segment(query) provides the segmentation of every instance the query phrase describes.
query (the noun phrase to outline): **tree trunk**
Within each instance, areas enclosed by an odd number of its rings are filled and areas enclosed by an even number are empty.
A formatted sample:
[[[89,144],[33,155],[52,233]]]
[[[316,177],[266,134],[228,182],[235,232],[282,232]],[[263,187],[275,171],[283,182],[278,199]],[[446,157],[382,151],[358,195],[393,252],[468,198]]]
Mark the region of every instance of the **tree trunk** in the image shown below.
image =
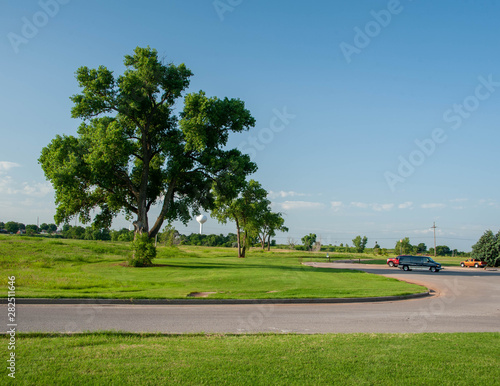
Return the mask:
[[[142,160],[143,166],[140,185],[137,200],[137,219],[134,223],[135,231],[136,234],[141,234],[144,232],[149,232],[147,199],[147,194],[149,175],[149,171],[151,158],[150,145],[148,135],[149,127],[141,128],[142,139],[141,137],[143,157]]]
[[[145,232],[148,232],[148,222],[147,213],[145,209],[145,204],[143,209],[142,207],[142,203],[139,203],[139,205],[137,219],[133,224],[135,229],[135,234],[141,234]]]
[[[267,242],[268,247],[268,251],[270,251],[270,240],[271,236],[269,234],[268,239],[268,244]]]
[[[149,237],[154,238],[160,231],[166,215],[169,209],[174,201],[174,197],[176,185],[175,186],[175,180],[170,182],[166,193],[165,194],[164,200],[161,211],[155,223],[149,232]]]
[[[247,232],[245,231],[243,235],[243,240],[242,244],[241,253],[239,257],[241,258],[245,258],[246,251],[247,247]]]
[[[241,254],[241,239],[239,223],[237,218],[235,218],[236,225],[237,229],[237,240],[238,258],[244,257]]]

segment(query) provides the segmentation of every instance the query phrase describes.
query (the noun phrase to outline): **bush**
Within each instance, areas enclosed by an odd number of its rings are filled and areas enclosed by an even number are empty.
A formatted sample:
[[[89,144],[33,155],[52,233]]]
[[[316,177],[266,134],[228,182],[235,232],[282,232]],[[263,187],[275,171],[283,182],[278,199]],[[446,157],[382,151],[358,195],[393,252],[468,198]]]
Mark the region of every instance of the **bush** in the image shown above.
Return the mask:
[[[135,240],[132,242],[133,256],[129,260],[129,265],[136,267],[144,267],[152,265],[152,261],[156,256],[156,248],[154,245],[154,240],[149,238],[147,233],[143,233],[141,234],[136,234]]]
[[[112,230],[110,234],[112,242],[113,241],[120,241],[129,242],[134,240],[134,231],[130,231],[126,228],[123,228],[118,231],[114,230]]]

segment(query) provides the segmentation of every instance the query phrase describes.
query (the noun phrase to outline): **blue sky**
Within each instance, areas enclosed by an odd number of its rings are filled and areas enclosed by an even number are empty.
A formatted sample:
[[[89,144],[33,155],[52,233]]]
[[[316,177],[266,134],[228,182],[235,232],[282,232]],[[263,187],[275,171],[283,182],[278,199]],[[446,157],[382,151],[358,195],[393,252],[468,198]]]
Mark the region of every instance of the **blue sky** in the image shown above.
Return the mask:
[[[368,236],[370,248],[376,242],[390,249],[401,237],[410,237],[411,243],[433,244],[431,225],[437,222],[437,244],[468,251],[486,229],[499,230],[500,208],[498,166],[500,79],[499,1],[484,1],[479,8],[474,1],[289,1],[230,0],[200,1],[90,1],[64,0],[21,1],[7,0],[0,3],[0,112],[0,221],[52,222],[54,213],[53,192],[37,162],[41,150],[57,134],[75,134],[79,121],[70,118],[71,96],[79,91],[73,75],[78,67],[104,65],[119,75],[123,70],[123,56],[131,53],[136,46],[152,46],[169,62],[186,64],[194,73],[189,91],[203,90],[209,95],[241,98],[257,120],[255,129],[232,137],[229,144],[250,153],[260,168],[254,176],[270,193],[274,209],[284,213],[290,233],[278,236],[278,243],[313,232],[326,244],[350,243],[357,234]],[[204,225],[205,233],[226,233],[235,229],[210,220]],[[194,220],[186,227],[176,224],[181,233],[197,232],[198,226]],[[129,226],[123,219],[116,220],[114,227]]]

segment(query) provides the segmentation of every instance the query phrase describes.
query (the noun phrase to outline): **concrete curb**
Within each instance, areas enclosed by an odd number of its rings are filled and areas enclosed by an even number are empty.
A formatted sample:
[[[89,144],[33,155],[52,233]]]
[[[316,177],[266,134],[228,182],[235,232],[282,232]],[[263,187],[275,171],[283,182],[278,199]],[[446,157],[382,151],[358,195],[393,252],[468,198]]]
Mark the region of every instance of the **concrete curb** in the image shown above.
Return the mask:
[[[408,295],[364,298],[314,298],[292,299],[91,299],[53,298],[16,298],[15,301],[18,305],[28,304],[35,305],[234,305],[257,304],[326,304],[378,302],[391,301],[406,300],[430,296],[430,291],[426,292]],[[7,304],[7,298],[0,298],[0,304]]]

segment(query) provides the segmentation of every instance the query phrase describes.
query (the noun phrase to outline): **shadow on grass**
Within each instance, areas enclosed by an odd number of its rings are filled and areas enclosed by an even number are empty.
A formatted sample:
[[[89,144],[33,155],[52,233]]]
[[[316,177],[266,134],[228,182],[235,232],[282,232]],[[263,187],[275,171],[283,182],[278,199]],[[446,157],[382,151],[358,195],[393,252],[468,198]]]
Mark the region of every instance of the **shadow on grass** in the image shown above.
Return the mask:
[[[205,269],[209,270],[226,269],[263,269],[293,272],[318,272],[328,274],[332,274],[341,272],[344,273],[354,273],[359,274],[360,271],[345,269],[339,269],[333,270],[329,268],[322,268],[303,266],[270,265],[260,264],[252,264],[220,263],[213,262],[205,264],[165,264],[161,263],[155,264],[151,267],[142,267],[145,268],[169,268],[192,269]]]

